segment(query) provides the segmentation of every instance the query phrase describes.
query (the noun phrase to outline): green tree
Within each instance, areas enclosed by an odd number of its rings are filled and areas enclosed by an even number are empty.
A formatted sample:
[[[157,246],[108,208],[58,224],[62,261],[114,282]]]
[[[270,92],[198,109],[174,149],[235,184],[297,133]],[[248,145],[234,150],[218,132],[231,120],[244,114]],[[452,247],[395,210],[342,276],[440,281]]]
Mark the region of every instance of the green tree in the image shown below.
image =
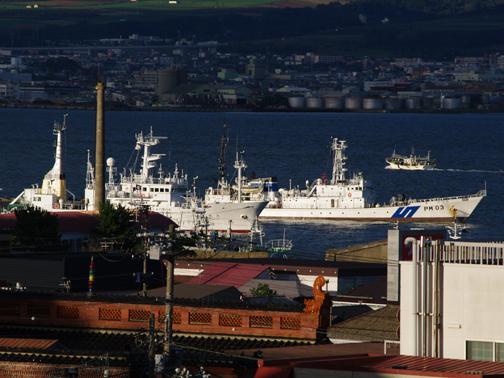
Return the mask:
[[[99,220],[100,224],[94,231],[102,238],[112,238],[125,249],[133,248],[135,241],[135,236],[130,213],[131,212],[121,205],[115,206],[107,201],[100,204],[99,213],[96,217]]]
[[[277,291],[275,290],[270,289],[268,284],[260,283],[259,283],[257,287],[258,288],[254,288],[250,289],[250,293],[255,297],[266,297],[272,295],[277,295]]]
[[[52,252],[65,251],[68,249],[66,245],[62,244],[57,215],[40,209],[30,205],[29,207],[17,209],[15,213],[17,221],[15,231],[13,237],[13,247],[16,249],[22,249],[32,251],[39,251]]]

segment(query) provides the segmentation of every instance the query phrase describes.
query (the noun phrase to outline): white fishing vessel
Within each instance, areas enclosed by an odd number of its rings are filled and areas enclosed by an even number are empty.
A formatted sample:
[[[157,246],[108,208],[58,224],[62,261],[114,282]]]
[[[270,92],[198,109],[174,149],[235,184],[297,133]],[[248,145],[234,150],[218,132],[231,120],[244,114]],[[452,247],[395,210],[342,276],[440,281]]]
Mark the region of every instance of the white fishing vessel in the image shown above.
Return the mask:
[[[408,156],[404,156],[396,154],[394,149],[392,156],[385,160],[387,164],[386,169],[403,170],[432,170],[436,168],[436,166],[433,159],[430,158],[430,151],[428,151],[428,155],[424,157],[420,156],[416,156],[414,153],[414,149],[412,149],[412,153]]]
[[[248,179],[243,171],[248,167],[243,157],[243,152],[239,153],[237,149],[234,165],[236,172],[236,176],[233,183],[228,180],[226,158],[226,151],[227,143],[226,126],[224,123],[223,128],[223,133],[220,146],[219,170],[219,177],[217,181],[217,188],[210,187],[205,190],[205,204],[229,202],[240,202],[244,201],[251,202],[268,202],[275,199],[274,195],[279,191],[275,177],[258,178]]]
[[[485,195],[487,190],[482,190],[473,195],[423,199],[414,199],[401,195],[393,196],[388,204],[380,204],[375,201],[375,192],[372,183],[360,173],[347,180],[344,167],[346,158],[344,152],[347,147],[346,142],[333,138],[332,149],[334,153],[332,180],[323,177],[316,179],[310,186],[308,180],[306,189],[295,188],[290,190],[280,189],[278,200],[270,201],[268,205],[260,215],[260,219],[332,220],[370,221],[409,222],[453,222],[455,214],[459,222],[465,222]]]
[[[165,174],[160,166],[155,178],[153,172],[157,162],[164,154],[151,154],[151,148],[159,144],[161,139],[167,138],[154,136],[152,131],[146,135],[142,133],[136,134],[136,149],[139,153],[143,148],[143,154],[140,173],[135,173],[133,168],[127,174],[126,169],[120,176],[119,182],[115,182],[113,160],[109,158],[107,162],[109,173],[109,182],[106,186],[106,197],[109,202],[117,205],[121,204],[127,208],[135,208],[146,205],[153,211],[160,213],[168,217],[178,224],[181,231],[211,232],[216,231],[222,233],[249,233],[260,212],[267,205],[266,201],[243,202],[239,201],[221,201],[217,199],[208,203],[204,202],[196,196],[195,185],[191,191],[188,179],[188,175],[180,172],[176,166],[173,174]]]
[[[151,154],[151,148],[167,137],[155,137],[151,131],[148,135],[136,134],[137,143],[135,149],[140,153],[143,149],[142,166],[140,172],[135,174],[133,167],[128,174],[125,169],[117,183],[115,177],[116,168],[114,159],[110,158],[106,161],[109,174],[109,181],[105,186],[106,200],[114,204],[120,204],[129,209],[134,209],[140,206],[149,206],[150,210],[160,213],[172,219],[179,227],[178,231],[216,231],[220,233],[246,233],[250,232],[260,212],[266,205],[268,201],[240,202],[225,203],[216,201],[210,204],[203,203],[189,187],[188,176],[175,167],[174,173],[165,175],[160,165],[157,178],[152,174],[157,162],[165,154]],[[87,174],[84,200],[76,200],[75,195],[66,189],[65,165],[63,149],[63,136],[66,128],[66,117],[63,123],[54,122],[53,134],[57,136],[54,167],[45,175],[41,188],[36,184],[26,189],[9,204],[10,209],[21,206],[32,205],[49,212],[72,211],[95,211],[94,198],[95,191],[94,172],[88,152]]]

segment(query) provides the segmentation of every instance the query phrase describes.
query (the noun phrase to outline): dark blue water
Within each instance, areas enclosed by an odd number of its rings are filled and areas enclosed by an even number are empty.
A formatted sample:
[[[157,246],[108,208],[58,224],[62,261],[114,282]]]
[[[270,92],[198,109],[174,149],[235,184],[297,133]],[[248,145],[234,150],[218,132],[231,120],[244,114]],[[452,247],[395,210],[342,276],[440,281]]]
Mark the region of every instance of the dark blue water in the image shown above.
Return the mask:
[[[169,137],[153,151],[167,154],[161,162],[165,171],[173,171],[175,163],[192,178],[198,176],[197,184],[200,196],[217,176],[220,140],[224,120],[229,128],[228,170],[231,175],[237,143],[248,164],[248,173],[254,172],[256,176],[278,176],[279,187],[302,186],[325,173],[330,177],[332,171],[330,152],[331,136],[347,141],[348,173],[361,172],[372,178],[379,202],[388,202],[391,196],[401,193],[417,198],[473,194],[486,187],[489,194],[476,209],[468,223],[471,238],[504,238],[504,164],[502,115],[433,115],[429,114],[271,113],[190,113],[168,112],[109,112],[105,114],[106,134],[106,156],[115,158],[119,173],[129,160],[135,145],[134,134],[143,131],[147,134],[152,126],[156,135]],[[54,120],[63,122],[63,115],[68,113],[66,139],[67,173],[67,188],[78,197],[82,197],[85,183],[87,149],[94,150],[95,113],[91,111],[1,109],[0,126],[2,148],[0,174],[1,195],[13,197],[32,184],[41,183],[44,175],[52,166],[54,154],[52,128]],[[270,222],[264,223],[267,239],[282,237],[285,229],[286,237],[294,242],[294,256],[320,258],[328,248],[340,248],[386,238],[390,224],[368,224],[353,222]],[[439,169],[428,172],[386,171],[384,159],[395,150],[400,154],[409,154],[413,145],[417,154],[425,155],[429,149]]]

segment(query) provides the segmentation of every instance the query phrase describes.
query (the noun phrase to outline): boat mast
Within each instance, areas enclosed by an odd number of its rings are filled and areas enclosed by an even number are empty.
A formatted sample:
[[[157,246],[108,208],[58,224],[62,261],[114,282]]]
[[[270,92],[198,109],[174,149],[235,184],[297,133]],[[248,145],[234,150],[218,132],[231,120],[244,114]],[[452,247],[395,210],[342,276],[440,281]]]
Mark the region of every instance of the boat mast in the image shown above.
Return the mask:
[[[94,189],[94,169],[90,160],[90,151],[88,148],[87,153],[88,151],[87,162],[87,166],[86,185],[86,189]]]
[[[239,159],[239,153],[237,150],[236,155],[236,160],[234,166],[234,168],[238,170],[238,203],[242,203],[241,199],[242,175],[242,169],[246,169],[248,167],[243,159],[244,158]],[[242,154],[245,152],[243,151],[240,153]]]
[[[143,145],[144,151],[142,166],[141,175],[144,180],[149,177],[150,170],[156,166],[155,161],[160,159],[162,157],[166,154],[151,154],[150,151],[151,147],[156,145],[160,143],[160,139],[167,139],[167,137],[157,137],[153,136],[152,127],[150,133],[144,137],[142,132],[135,135],[137,140],[137,144],[136,149],[140,150]]]
[[[346,157],[344,154],[344,150],[348,147],[343,140],[338,143],[338,139],[334,137],[333,142],[332,147],[331,147],[334,152],[333,171],[332,176],[331,185],[335,185],[337,183],[346,181],[345,174],[346,168],[344,168]]]
[[[218,169],[219,173],[219,177],[218,182],[223,185],[228,182],[227,181],[227,174],[226,153],[227,141],[228,141],[226,128],[227,129],[225,122],[223,124],[223,132],[220,147],[220,157],[218,161],[219,163],[219,167]]]

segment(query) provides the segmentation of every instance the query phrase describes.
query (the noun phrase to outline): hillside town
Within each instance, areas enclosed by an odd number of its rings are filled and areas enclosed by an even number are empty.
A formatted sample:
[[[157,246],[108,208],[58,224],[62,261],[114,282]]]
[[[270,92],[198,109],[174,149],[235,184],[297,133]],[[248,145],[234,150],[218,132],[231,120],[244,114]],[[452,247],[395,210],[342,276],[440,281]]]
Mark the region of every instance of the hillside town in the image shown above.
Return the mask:
[[[243,54],[222,52],[227,47],[215,41],[193,43],[189,40],[163,41],[158,37],[133,34],[127,38],[111,38],[85,42],[88,46],[58,47],[48,43],[48,47],[29,50],[0,50],[0,97],[3,106],[78,106],[92,101],[97,74],[104,79],[106,86],[105,100],[120,106],[138,109],[172,110],[179,108],[192,109],[281,110],[350,111],[363,110],[419,110],[492,109],[501,108],[503,99],[504,57],[498,53],[479,56],[457,57],[450,61],[424,61],[419,58],[378,58],[370,56],[321,56],[309,52],[287,56],[275,54]]]
[[[473,194],[448,198],[458,206],[446,206],[447,197],[412,202],[398,196],[391,204],[365,204],[366,194],[374,190],[362,173],[347,180],[343,172],[345,141],[333,140],[334,165],[332,182],[326,176],[307,186],[309,201],[320,191],[341,188],[342,215],[356,205],[358,213],[393,210],[387,217],[392,224],[384,240],[325,251],[325,260],[286,258],[287,248],[241,250],[232,243],[232,219],[223,221],[229,229],[212,229],[208,216],[213,205],[224,203],[224,195],[235,191],[241,221],[248,220],[242,201],[249,201],[258,190],[250,180],[242,189],[241,172],[237,188],[223,185],[211,193],[222,197],[199,204],[190,194],[187,173],[151,175],[161,154],[149,153],[162,137],[137,133],[135,149],[145,151],[141,173],[119,174],[121,182],[114,182],[114,160],[104,160],[104,109],[150,111],[380,111],[466,111],[497,112],[504,107],[504,56],[497,53],[474,57],[456,57],[453,61],[429,62],[416,58],[384,58],[348,56],[253,54],[224,53],[225,46],[217,42],[195,43],[189,40],[165,41],[157,37],[135,35],[86,42],[87,46],[49,46],[30,50],[0,50],[0,108],[89,108],[97,111],[95,166],[88,155],[86,197],[81,201],[67,196],[63,144],[66,121],[54,125],[55,164],[42,182],[1,204],[0,229],[0,377],[160,377],[337,377],[341,376],[486,378],[504,376],[504,328],[501,324],[504,253],[503,241],[462,238],[457,220],[466,220],[487,191]],[[434,222],[448,219],[452,229],[439,225],[404,228],[399,224],[417,213],[444,211]],[[181,220],[160,211],[162,202],[200,217],[197,229],[183,229]],[[55,236],[43,235],[54,220]],[[40,215],[39,223],[22,223],[30,220],[30,214]],[[259,213],[271,200],[261,198]],[[237,153],[235,169],[245,165]],[[177,195],[188,202],[186,207],[175,201]],[[111,227],[122,222],[127,231]],[[272,178],[259,186],[274,186]],[[329,211],[339,207],[332,198]],[[271,210],[282,208],[277,200]],[[462,211],[473,201],[471,210]]]

